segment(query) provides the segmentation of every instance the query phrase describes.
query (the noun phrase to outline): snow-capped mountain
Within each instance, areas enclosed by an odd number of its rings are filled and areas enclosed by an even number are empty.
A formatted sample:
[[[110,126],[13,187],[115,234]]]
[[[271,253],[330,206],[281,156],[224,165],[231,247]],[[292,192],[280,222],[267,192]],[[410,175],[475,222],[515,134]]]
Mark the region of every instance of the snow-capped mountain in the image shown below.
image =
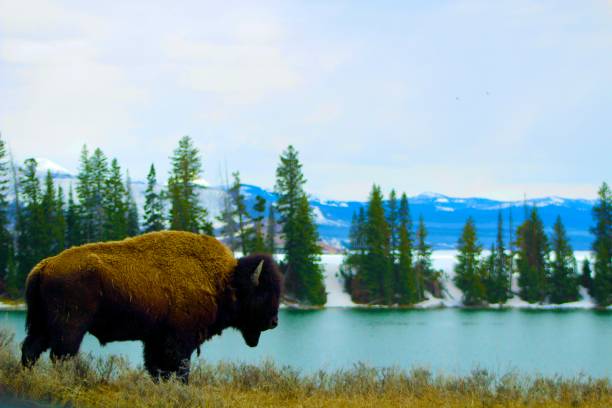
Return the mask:
[[[477,197],[459,198],[431,192],[426,192],[409,198],[411,216],[414,224],[423,216],[429,233],[428,239],[435,249],[454,248],[466,219],[470,216],[475,220],[480,243],[487,249],[495,239],[498,214],[501,210],[504,219],[505,237],[507,243],[510,234],[509,223],[510,215],[513,221],[513,229],[523,221],[525,213],[525,206],[536,206],[549,233],[557,216],[561,216],[574,249],[579,250],[589,249],[592,241],[592,236],[589,232],[589,227],[593,224],[592,211],[594,200],[580,199],[569,199],[554,196],[517,201],[501,201]],[[366,204],[365,202],[328,200],[312,197],[310,201],[321,238],[328,245],[338,247],[346,245],[353,213]],[[219,215],[224,192],[222,187],[211,185],[201,178],[196,184],[200,189],[200,199],[209,212],[212,221]],[[47,159],[42,158],[38,160],[39,174],[44,175],[49,169],[55,180],[66,192],[71,184],[75,186],[77,182],[76,175],[63,167]],[[252,208],[258,194],[270,202],[276,201],[276,195],[272,192],[257,186],[245,184],[242,190],[246,200],[247,208]],[[143,181],[133,180],[131,186],[137,202],[141,209],[144,202],[144,193],[146,185]],[[214,226],[219,227],[218,221],[214,221]]]
[[[592,208],[595,200],[548,197],[531,199],[524,201],[501,201],[483,198],[457,198],[429,192],[409,198],[411,216],[415,225],[422,214],[429,234],[429,242],[437,249],[454,248],[466,219],[470,216],[474,218],[481,244],[487,249],[496,238],[498,213],[502,211],[506,243],[509,238],[509,219],[511,215],[514,230],[523,221],[525,214],[525,207],[536,206],[548,232],[552,232],[552,226],[559,214],[562,218],[574,249],[589,249],[592,241],[589,228],[592,224]],[[353,213],[366,204],[366,202],[325,200],[314,198],[310,201],[321,238],[329,243],[346,245]],[[268,200],[275,200],[274,194],[257,186],[245,185],[242,190],[246,193],[248,206],[252,206],[255,195],[261,195]]]
[[[35,158],[37,165],[37,173],[40,175],[45,175],[50,171],[54,179],[70,178],[74,178],[76,175],[65,168],[54,162],[48,159],[44,158]]]

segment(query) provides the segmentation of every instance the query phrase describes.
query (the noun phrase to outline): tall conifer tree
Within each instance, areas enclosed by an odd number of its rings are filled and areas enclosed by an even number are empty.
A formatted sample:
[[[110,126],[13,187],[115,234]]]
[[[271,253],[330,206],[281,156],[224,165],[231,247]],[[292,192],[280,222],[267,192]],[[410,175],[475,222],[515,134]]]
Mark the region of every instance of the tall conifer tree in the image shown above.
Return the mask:
[[[66,217],[64,194],[62,187],[58,184],[55,202],[55,209],[53,231],[55,237],[54,240],[54,244],[52,252],[54,254],[58,253],[66,248],[66,238],[67,234]]]
[[[503,217],[501,211],[498,214],[497,235],[495,244],[492,248],[489,262],[487,264],[487,270],[486,289],[487,299],[489,303],[504,303],[508,300],[510,293],[511,278],[510,273],[510,258],[506,254],[503,236]]]
[[[416,273],[413,264],[413,258],[412,254],[413,250],[412,222],[410,216],[408,200],[404,192],[401,197],[398,217],[399,219],[399,244],[398,275],[399,279],[397,285],[400,295],[400,302],[404,304],[412,304],[418,302],[420,299],[417,289],[418,286]]]
[[[383,196],[379,186],[374,185],[371,192],[367,210],[366,237],[365,236],[367,254],[364,263],[365,269],[364,282],[369,293],[371,302],[389,304],[393,303],[393,264],[390,245],[390,229],[385,214],[383,203]]]
[[[389,226],[390,244],[390,252],[393,265],[398,257],[399,237],[399,213],[397,195],[396,191],[392,189],[389,196],[387,216],[387,221]],[[397,270],[395,270],[395,279],[397,282]]]
[[[172,157],[172,167],[168,182],[168,193],[170,201],[170,227],[174,230],[181,230],[204,233],[212,235],[213,231],[212,225],[207,219],[208,214],[206,209],[200,204],[198,191],[195,183],[202,173],[202,164],[200,154],[198,150],[194,145],[192,140],[188,135],[180,139],[179,144]]]
[[[6,285],[7,293],[11,296],[16,297],[20,295],[20,291],[21,279],[20,270],[18,266],[18,259],[19,237],[24,229],[21,200],[20,196],[21,191],[17,167],[9,151],[9,159],[10,177],[12,182],[13,194],[15,202],[14,204],[15,214],[15,224],[14,233],[10,242],[11,244],[9,250],[6,274]]]
[[[239,172],[233,172],[232,175],[233,179],[232,184],[229,190],[229,194],[232,206],[231,205],[232,211],[231,216],[235,221],[239,244],[240,249],[244,255],[248,255],[251,251],[251,232],[249,226],[250,218],[246,206],[246,201],[244,196],[241,191],[242,186]]]
[[[0,133],[0,291],[6,286],[6,279],[8,275],[9,258],[12,258],[13,244],[13,239],[9,229],[9,221],[8,217],[9,205],[8,197],[10,181],[8,154],[5,143]]]
[[[266,226],[266,246],[267,250],[270,254],[274,254],[276,251],[276,223],[275,208],[273,204],[274,203],[270,203],[268,207],[268,214]]]
[[[18,232],[18,246],[17,263],[18,267],[16,279],[15,279],[17,286],[15,289],[20,291],[24,288],[25,278],[34,265],[44,257],[46,252],[45,248],[47,231],[44,231],[45,221],[43,217],[42,204],[42,193],[39,180],[37,176],[37,161],[31,158],[26,160],[21,171],[20,185],[21,189],[20,193],[22,206],[20,213],[17,234]]]
[[[593,295],[600,306],[607,306],[612,304],[612,194],[607,183],[604,182],[598,192],[598,200],[596,204],[593,208],[593,215],[595,222],[595,226],[590,229],[595,237],[592,247],[594,255],[594,274],[592,290]]]
[[[66,217],[66,246],[70,247],[78,245],[83,242],[80,216],[81,212],[77,204],[74,199],[74,194],[72,184],[70,184],[69,188],[67,205],[65,219]]]
[[[275,190],[278,195],[277,207],[284,241],[285,261],[283,266],[285,270],[285,284],[287,292],[301,301],[313,304],[321,305],[325,303],[326,299],[321,268],[318,262],[320,251],[318,244],[318,236],[313,215],[303,188],[306,181],[302,172],[302,166],[298,157],[298,153],[293,146],[289,146],[282,154],[276,172],[276,181]]]
[[[41,257],[46,257],[50,255],[59,248],[54,248],[55,246],[56,235],[55,231],[56,217],[56,193],[51,171],[47,170],[44,181],[44,188],[41,200],[41,219],[42,223],[39,227],[43,232],[41,235],[41,240],[42,244],[40,248]]]
[[[481,305],[486,299],[486,290],[482,273],[483,269],[481,263],[480,257],[482,250],[482,246],[478,243],[475,224],[473,218],[468,217],[458,242],[458,246],[457,263],[454,268],[455,272],[454,281],[456,285],[463,293],[463,303],[466,305]]]
[[[126,219],[126,228],[127,236],[136,236],[140,234],[140,224],[138,211],[138,207],[133,194],[132,189],[132,184],[129,172],[126,172],[126,179],[125,196],[124,198],[127,211],[125,215]]]
[[[118,240],[127,237],[127,218],[126,220],[127,207],[125,201],[126,190],[123,181],[121,169],[118,163],[117,159],[112,159],[109,172],[105,182],[105,188],[103,196],[104,224],[104,240]]]
[[[91,212],[92,228],[93,234],[91,238],[93,242],[104,240],[105,234],[106,214],[104,209],[105,197],[107,190],[106,182],[109,177],[109,172],[108,159],[100,148],[96,148],[89,160],[91,175],[89,180],[90,184],[89,188],[91,196],[89,198],[89,206],[87,210]]]
[[[580,284],[591,293],[592,289],[592,273],[590,263],[590,262],[587,256],[583,260],[581,268],[581,273]]]
[[[366,254],[366,220],[364,207],[360,207],[358,211],[354,211],[349,232],[349,250],[344,258],[341,270],[341,275],[344,281],[345,290],[350,294],[354,302],[361,303],[369,302],[370,298],[366,288],[365,282],[366,268],[365,264]]]
[[[531,303],[545,301],[548,292],[549,268],[548,254],[549,250],[548,240],[544,231],[543,224],[535,206],[530,211],[526,210],[528,217],[517,229],[517,244],[518,250],[517,267],[519,274],[520,297]]]
[[[143,232],[149,232],[162,230],[165,228],[164,211],[164,205],[163,198],[158,186],[155,167],[151,164],[147,177],[147,186],[145,192],[144,217]]]
[[[550,289],[550,301],[553,303],[562,303],[575,301],[579,298],[578,283],[578,278],[576,261],[573,254],[573,250],[570,244],[560,216],[558,216],[554,225],[553,234],[551,239],[554,256],[554,260],[551,264]]]
[[[91,182],[92,176],[92,172],[88,149],[85,144],[81,150],[79,171],[77,175],[78,182],[76,188],[77,198],[80,205],[76,208],[79,210],[78,219],[81,221],[79,226],[80,230],[78,243],[91,242],[94,240],[93,224],[94,214],[93,208],[95,204],[92,197],[92,186]]]
[[[223,189],[223,193],[221,197],[221,211],[217,218],[217,220],[221,222],[221,227],[219,232],[220,236],[233,252],[239,249],[240,244],[238,234],[238,228],[235,216],[235,211],[230,183],[226,172],[223,181],[224,186]]]
[[[306,195],[304,193],[299,200],[296,216],[297,233],[301,242],[293,248],[289,267],[291,267],[294,272],[298,272],[299,279],[296,294],[298,298],[304,300],[308,303],[314,305],[324,305],[327,300],[327,294],[325,290],[323,271],[320,257],[322,252],[321,248],[318,243],[319,237],[314,220],[314,216]],[[289,259],[289,252],[287,256]]]
[[[257,194],[255,203],[253,206],[253,211],[254,215],[252,218],[253,225],[252,227],[253,231],[251,235],[252,236],[251,251],[254,253],[263,253],[267,252],[265,240],[264,227],[263,222],[265,214],[266,206],[266,200],[261,196]]]
[[[416,288],[419,301],[424,299],[425,285],[425,281],[428,276],[431,275],[432,267],[431,255],[432,251],[431,247],[427,242],[427,232],[423,216],[420,214],[419,222],[416,234],[416,254],[414,267],[416,280]]]

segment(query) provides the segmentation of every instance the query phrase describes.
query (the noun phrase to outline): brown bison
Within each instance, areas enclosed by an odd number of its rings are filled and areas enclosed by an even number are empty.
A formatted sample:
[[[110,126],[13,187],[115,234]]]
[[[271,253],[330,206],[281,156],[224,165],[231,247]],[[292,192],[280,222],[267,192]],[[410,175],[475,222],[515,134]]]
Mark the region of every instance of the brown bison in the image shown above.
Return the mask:
[[[166,231],[150,233],[121,241],[90,244],[72,248],[42,261],[32,269],[26,280],[27,334],[22,346],[22,365],[31,366],[46,349],[51,348],[51,359],[75,356],[86,332],[92,333],[103,344],[113,341],[138,340],[144,342],[144,365],[154,378],[166,378],[175,372],[184,382],[188,380],[190,355],[205,341],[229,327],[239,329],[246,343],[252,347],[257,346],[261,332],[277,326],[282,277],[273,259],[266,255],[251,255],[236,260],[229,249],[214,238],[186,232]]]

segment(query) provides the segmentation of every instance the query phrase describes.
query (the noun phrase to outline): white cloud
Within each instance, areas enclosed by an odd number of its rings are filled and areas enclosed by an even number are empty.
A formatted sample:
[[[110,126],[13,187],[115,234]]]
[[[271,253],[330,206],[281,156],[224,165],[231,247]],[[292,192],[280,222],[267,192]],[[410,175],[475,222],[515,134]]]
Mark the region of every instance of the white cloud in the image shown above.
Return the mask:
[[[341,114],[342,110],[340,104],[336,102],[325,102],[317,106],[311,114],[306,117],[306,122],[310,124],[317,124],[328,123],[337,120]]]
[[[270,44],[230,43],[217,43],[206,41],[195,41],[175,36],[165,40],[164,48],[169,64],[173,69],[182,86],[201,92],[210,92],[219,96],[226,102],[235,103],[246,103],[255,102],[267,95],[280,91],[290,90],[299,83],[299,76],[291,66],[279,46]]]
[[[143,177],[150,162],[156,162],[159,174],[166,174],[168,158],[180,135],[191,134],[204,156],[207,179],[225,161],[247,181],[272,186],[278,154],[291,142],[301,153],[310,191],[329,198],[365,198],[373,182],[415,194],[429,189],[457,196],[482,195],[520,199],[524,190],[529,195],[582,195],[607,176],[606,153],[610,151],[610,71],[612,67],[611,14],[596,11],[608,7],[604,2],[557,6],[547,2],[461,2],[414,5],[329,4],[319,5],[307,2],[219,4],[215,2],[190,2],[176,6],[136,0],[108,7],[97,3],[66,3],[58,1],[0,1],[0,128],[18,157],[45,156],[69,168],[76,168],[80,145],[99,146],[110,156],[115,156],[138,177]]]

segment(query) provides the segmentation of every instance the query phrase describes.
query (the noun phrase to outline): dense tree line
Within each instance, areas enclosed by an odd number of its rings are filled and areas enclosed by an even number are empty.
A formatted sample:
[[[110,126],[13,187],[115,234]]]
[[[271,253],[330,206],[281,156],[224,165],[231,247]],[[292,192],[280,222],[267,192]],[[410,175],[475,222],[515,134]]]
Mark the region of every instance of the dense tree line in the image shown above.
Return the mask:
[[[599,191],[597,203],[593,208],[595,225],[592,229],[595,239],[593,244],[594,266],[594,275],[589,258],[584,259],[581,270],[579,269],[561,217],[557,217],[550,237],[545,233],[543,224],[536,207],[525,209],[525,221],[516,229],[515,251],[505,251],[502,232],[502,218],[500,213],[498,225],[497,242],[491,249],[490,255],[485,258],[481,256],[482,247],[478,244],[475,225],[472,219],[467,220],[458,243],[458,251],[454,282],[463,293],[463,302],[467,305],[479,305],[489,303],[503,303],[514,294],[511,292],[512,273],[514,269],[518,277],[518,294],[522,299],[532,303],[548,302],[557,304],[575,301],[580,298],[579,289],[580,285],[587,289],[601,307],[612,304],[612,198],[608,185],[604,182]]]
[[[374,185],[372,189],[366,209],[362,208],[353,215],[349,238],[350,246],[341,269],[347,291],[355,302],[370,304],[398,304],[407,305],[417,303],[424,299],[426,290],[440,297],[443,289],[441,285],[441,272],[433,269],[431,259],[431,248],[426,241],[427,233],[424,222],[421,216],[415,237],[407,196],[403,193],[398,204],[397,193],[393,189],[386,204],[379,185]]]
[[[17,167],[10,158],[5,142],[0,137],[0,291],[17,297],[22,292],[27,273],[39,260],[72,246],[90,242],[121,239],[144,232],[173,229],[212,234],[213,227],[199,197],[198,179],[202,176],[202,161],[200,153],[189,136],[182,137],[171,158],[171,168],[166,189],[159,186],[155,166],[151,164],[147,177],[143,215],[140,219],[129,176],[114,158],[109,160],[101,149],[97,148],[91,154],[85,145],[81,152],[77,183],[64,192],[48,172],[40,179],[36,159],[29,158]],[[556,219],[551,236],[546,234],[536,207],[526,209],[524,222],[513,231],[511,217],[508,249],[504,243],[503,216],[499,214],[496,240],[486,257],[479,243],[474,219],[467,220],[457,246],[458,251],[454,281],[463,294],[464,305],[504,303],[512,296],[512,276],[516,275],[520,298],[530,302],[563,303],[578,300],[580,284],[586,288],[600,306],[612,305],[612,195],[607,184],[603,182],[593,209],[594,225],[591,230],[595,237],[592,248],[593,262],[585,258],[579,270],[561,218]],[[219,235],[232,249],[242,254],[284,252],[280,263],[285,275],[285,292],[287,297],[306,304],[321,305],[326,302],[319,238],[304,186],[306,182],[297,151],[291,145],[281,154],[276,173],[276,203],[268,203],[264,197],[257,196],[251,208],[247,207],[239,172],[234,172],[223,196]],[[348,251],[341,269],[346,288],[355,302],[410,305],[424,300],[427,293],[441,298],[444,289],[441,283],[442,272],[433,268],[425,223],[422,216],[414,228],[406,193],[399,198],[394,190],[384,199],[380,187],[374,184],[367,205],[352,216]]]
[[[109,160],[101,149],[97,148],[90,154],[86,146],[82,148],[76,186],[70,185],[67,194],[54,181],[52,174],[48,171],[41,182],[38,172],[38,162],[28,157],[18,169],[9,158],[5,142],[0,138],[0,251],[1,291],[19,297],[24,287],[26,275],[37,262],[66,248],[90,242],[117,240],[147,232],[170,228],[212,234],[212,224],[207,221],[207,212],[201,205],[194,185],[202,171],[201,158],[191,139],[187,135],[181,139],[172,157],[172,168],[169,176],[168,189],[164,190],[157,183],[155,168],[152,164],[147,179],[143,221],[141,227],[137,204],[132,193],[132,185],[128,172],[124,174],[117,159]],[[8,213],[14,210],[14,225],[9,225]],[[14,188],[14,202],[9,204],[10,185]]]

